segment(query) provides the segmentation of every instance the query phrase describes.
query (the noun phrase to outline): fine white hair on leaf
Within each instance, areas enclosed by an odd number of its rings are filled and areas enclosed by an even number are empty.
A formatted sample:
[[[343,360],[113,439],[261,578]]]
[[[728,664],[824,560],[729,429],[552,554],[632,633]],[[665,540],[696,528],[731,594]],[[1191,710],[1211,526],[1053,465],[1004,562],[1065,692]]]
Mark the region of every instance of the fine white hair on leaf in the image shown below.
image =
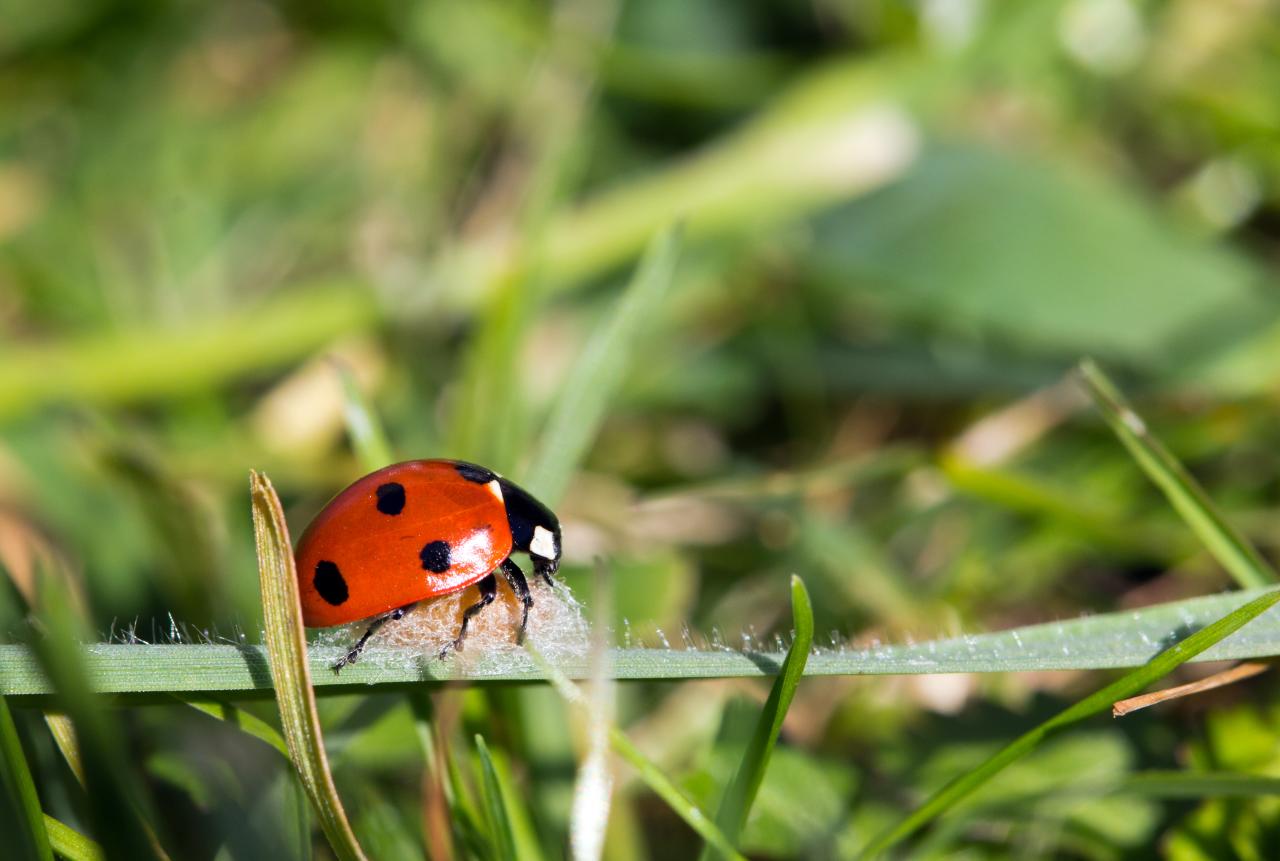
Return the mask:
[[[419,666],[424,658],[432,660],[458,635],[464,610],[479,600],[478,587],[472,587],[420,603],[400,620],[383,625],[371,639],[360,660],[380,667],[406,668]],[[539,580],[529,584],[533,600],[525,635],[551,660],[584,656],[588,650],[589,628],[578,604],[565,588],[551,588]],[[461,662],[464,668],[482,657],[487,667],[500,670],[504,663],[523,666],[528,659],[515,641],[521,613],[520,605],[505,582],[500,580],[496,601],[470,620],[463,651],[451,654],[446,660]],[[363,634],[371,620],[366,619],[346,625],[322,630],[313,637],[313,646],[348,649]]]

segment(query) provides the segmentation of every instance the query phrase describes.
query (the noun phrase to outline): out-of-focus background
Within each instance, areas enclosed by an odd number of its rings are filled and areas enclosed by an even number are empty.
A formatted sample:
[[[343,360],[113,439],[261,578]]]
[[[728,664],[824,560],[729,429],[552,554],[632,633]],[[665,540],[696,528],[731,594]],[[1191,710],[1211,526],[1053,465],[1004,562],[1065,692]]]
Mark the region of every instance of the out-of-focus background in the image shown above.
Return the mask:
[[[1264,552],[1276,545],[1280,370],[1280,18],[1269,0],[1065,0],[814,0],[791,4],[713,0],[377,3],[6,2],[0,17],[0,559],[25,589],[40,558],[71,574],[94,630],[164,640],[173,620],[230,637],[262,625],[245,484],[249,468],[266,470],[282,493],[294,531],[360,470],[346,436],[337,360],[367,395],[399,456],[475,459],[520,480],[550,404],[586,337],[609,315],[644,244],[676,219],[687,227],[677,277],[660,312],[645,323],[627,379],[563,502],[568,581],[581,590],[593,555],[611,559],[619,629],[639,642],[724,640],[786,628],[787,574],[802,573],[815,597],[819,629],[843,641],[932,637],[1146,604],[1229,587],[1063,375],[1091,355],[1123,381],[1153,425]],[[744,844],[757,857],[840,857],[926,791],[1097,681],[1056,675],[806,681]],[[1272,803],[1094,801],[1051,794],[1064,781],[1209,761],[1274,772],[1280,727],[1266,684],[1067,737],[1018,774],[1037,803],[991,800],[977,827],[937,836],[933,852],[1111,858],[1154,850],[1193,859],[1280,840],[1280,809]],[[274,826],[284,766],[259,762],[245,742],[179,707],[129,712],[140,767],[185,857],[308,857]],[[421,845],[416,752],[403,703],[376,698],[333,716],[336,769],[361,833],[389,859]],[[714,743],[754,684],[693,683],[623,687],[620,716],[696,798],[712,798],[733,764]],[[504,743],[548,858],[562,852],[572,773],[571,745],[539,742],[559,706],[534,694],[477,718]],[[620,792],[608,858],[688,857],[699,844],[651,796]],[[76,807],[64,774],[52,779],[69,821]],[[48,743],[31,742],[37,759],[57,774]]]

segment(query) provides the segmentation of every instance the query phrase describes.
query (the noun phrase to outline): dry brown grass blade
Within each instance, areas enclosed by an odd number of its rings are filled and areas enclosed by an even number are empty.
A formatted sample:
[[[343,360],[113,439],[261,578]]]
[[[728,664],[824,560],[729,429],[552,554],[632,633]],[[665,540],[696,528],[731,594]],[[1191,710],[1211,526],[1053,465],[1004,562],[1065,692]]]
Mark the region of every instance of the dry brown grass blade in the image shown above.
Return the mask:
[[[316,812],[330,846],[341,861],[362,861],[366,858],[357,841],[336,790],[323,745],[309,669],[293,553],[285,518],[277,496],[267,476],[251,471],[252,512],[259,565],[268,657],[289,755]]]

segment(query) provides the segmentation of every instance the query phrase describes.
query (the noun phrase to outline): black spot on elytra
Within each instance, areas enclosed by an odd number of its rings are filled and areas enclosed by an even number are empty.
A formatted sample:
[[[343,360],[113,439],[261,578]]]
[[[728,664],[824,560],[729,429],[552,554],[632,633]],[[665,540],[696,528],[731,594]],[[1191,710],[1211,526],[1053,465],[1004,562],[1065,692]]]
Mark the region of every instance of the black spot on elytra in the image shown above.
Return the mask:
[[[347,584],[337,565],[333,561],[323,560],[316,565],[313,581],[313,585],[320,596],[331,605],[338,606],[346,602],[349,596]]]
[[[438,574],[443,573],[449,569],[451,562],[451,553],[448,542],[437,540],[427,543],[422,549],[419,555],[424,569]]]
[[[486,484],[496,478],[495,473],[483,467],[468,463],[462,462],[455,463],[455,468],[460,475],[468,481],[480,484]]]
[[[392,516],[399,515],[404,507],[406,499],[404,486],[397,482],[389,482],[381,485],[376,489],[377,502],[376,506],[379,512]]]

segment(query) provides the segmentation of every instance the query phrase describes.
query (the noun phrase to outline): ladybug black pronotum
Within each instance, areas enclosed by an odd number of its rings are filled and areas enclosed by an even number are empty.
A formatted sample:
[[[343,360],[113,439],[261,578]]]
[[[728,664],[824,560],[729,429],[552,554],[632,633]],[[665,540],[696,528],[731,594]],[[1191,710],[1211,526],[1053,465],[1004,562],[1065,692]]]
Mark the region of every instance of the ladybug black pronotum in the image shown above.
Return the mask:
[[[376,616],[350,652],[333,666],[336,671],[357,660],[369,637],[388,621],[398,620],[419,601],[457,592],[476,583],[482,598],[466,609],[458,635],[442,653],[461,648],[471,619],[496,599],[497,573],[501,573],[524,608],[516,640],[522,641],[533,600],[523,570],[510,558],[513,551],[529,554],[535,573],[551,584],[561,556],[561,532],[557,517],[528,492],[484,467],[456,460],[414,460],[389,466],[357,480],[328,503],[302,534],[296,554],[303,619],[308,627],[328,627]]]

